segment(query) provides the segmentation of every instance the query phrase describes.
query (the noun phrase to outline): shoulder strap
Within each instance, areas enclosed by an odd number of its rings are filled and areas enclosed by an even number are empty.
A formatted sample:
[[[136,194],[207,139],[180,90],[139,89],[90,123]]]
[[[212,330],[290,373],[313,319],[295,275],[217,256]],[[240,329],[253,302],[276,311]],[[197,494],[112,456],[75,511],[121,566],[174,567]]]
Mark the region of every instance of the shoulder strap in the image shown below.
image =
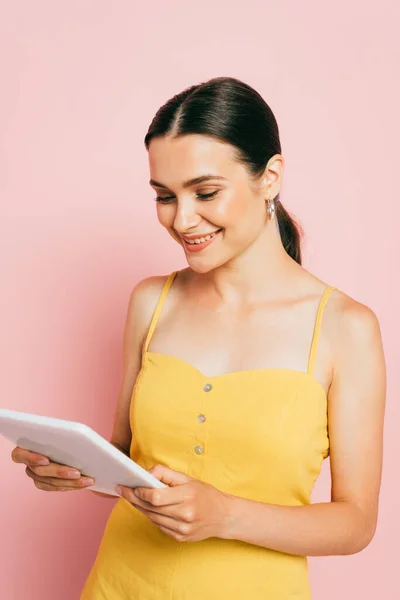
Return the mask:
[[[312,375],[314,370],[315,363],[321,325],[323,313],[325,307],[329,297],[332,291],[336,289],[334,286],[328,286],[325,290],[321,298],[317,312],[313,335],[310,352],[308,368],[308,373]]]
[[[166,297],[168,292],[177,273],[177,271],[173,271],[168,277],[163,287],[158,301],[153,315],[143,348],[143,355],[146,353],[154,331]]]

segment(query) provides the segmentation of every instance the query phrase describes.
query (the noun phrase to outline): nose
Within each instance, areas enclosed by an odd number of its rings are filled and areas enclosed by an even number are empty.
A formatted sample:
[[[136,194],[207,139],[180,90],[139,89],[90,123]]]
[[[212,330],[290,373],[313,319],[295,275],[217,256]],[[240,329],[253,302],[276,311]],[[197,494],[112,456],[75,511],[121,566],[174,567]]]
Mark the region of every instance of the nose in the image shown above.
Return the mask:
[[[182,233],[186,232],[192,228],[197,226],[201,219],[196,210],[194,202],[189,199],[184,200],[178,200],[176,204],[176,212],[174,217],[173,226],[178,233]]]

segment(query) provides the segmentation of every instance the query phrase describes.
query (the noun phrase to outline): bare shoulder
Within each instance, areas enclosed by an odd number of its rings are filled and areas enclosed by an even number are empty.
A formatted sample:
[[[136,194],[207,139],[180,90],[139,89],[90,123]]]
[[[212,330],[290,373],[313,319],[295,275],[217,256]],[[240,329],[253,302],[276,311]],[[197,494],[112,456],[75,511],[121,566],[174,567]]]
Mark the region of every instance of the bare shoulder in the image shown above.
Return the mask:
[[[324,327],[330,341],[333,342],[342,338],[345,340],[349,334],[353,339],[358,339],[362,342],[369,338],[376,339],[380,339],[380,326],[378,318],[374,311],[369,306],[358,301],[337,287],[331,285],[307,271],[307,281],[309,289],[313,290],[317,297],[322,298],[323,293],[330,287],[334,288],[329,296],[327,305],[324,311]]]
[[[368,382],[372,387],[373,381],[383,389],[385,383],[386,369],[380,324],[378,317],[372,308],[337,289],[332,294],[332,304],[331,319],[334,356],[333,380],[352,382],[362,388],[362,382]]]
[[[379,342],[381,338],[380,324],[377,315],[369,306],[358,301],[337,287],[333,286],[332,292],[329,296],[327,302],[324,312],[323,323],[323,333],[330,348],[335,352],[350,343],[358,344]],[[323,291],[330,287],[326,282],[314,277],[313,286],[317,297],[322,298]],[[316,279],[317,285],[314,284]]]
[[[348,344],[350,343],[359,344],[374,344],[381,341],[381,332],[379,320],[376,314],[372,308],[354,299],[340,290],[336,289],[333,293],[335,296],[334,305],[335,303],[335,322],[337,329],[338,341]]]
[[[141,280],[135,284],[131,292],[130,301],[134,306],[146,306],[149,304],[156,304],[163,287],[167,280],[169,275],[154,275]]]
[[[148,326],[155,309],[162,290],[168,278],[168,275],[153,275],[140,280],[133,288],[130,295],[128,309],[128,316],[134,321],[137,328],[144,329]]]
[[[131,292],[129,300],[128,311],[128,320],[135,323],[135,327],[142,336],[147,329],[153,315],[162,290],[167,280],[169,275],[156,275],[145,278],[136,283]]]

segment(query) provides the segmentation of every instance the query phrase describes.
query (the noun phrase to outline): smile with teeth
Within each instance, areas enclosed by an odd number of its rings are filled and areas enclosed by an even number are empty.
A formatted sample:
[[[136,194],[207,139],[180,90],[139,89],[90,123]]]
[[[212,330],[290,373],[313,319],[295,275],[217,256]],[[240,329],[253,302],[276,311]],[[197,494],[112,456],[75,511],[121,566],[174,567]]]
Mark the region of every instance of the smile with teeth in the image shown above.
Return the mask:
[[[220,230],[219,230],[217,231],[216,231],[211,234],[201,237],[194,239],[190,239],[192,240],[187,239],[183,236],[182,236],[186,243],[191,244],[189,245],[199,244],[209,240],[213,238]]]

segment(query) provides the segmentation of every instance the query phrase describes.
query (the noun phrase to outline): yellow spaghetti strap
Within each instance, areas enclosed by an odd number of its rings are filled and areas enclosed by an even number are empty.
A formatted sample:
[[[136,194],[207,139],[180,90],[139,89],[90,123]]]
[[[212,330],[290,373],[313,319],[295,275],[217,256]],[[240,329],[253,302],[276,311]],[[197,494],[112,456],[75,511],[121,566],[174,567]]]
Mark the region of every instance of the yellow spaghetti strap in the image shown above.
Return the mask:
[[[150,325],[143,348],[143,356],[147,351],[148,347],[160,314],[165,299],[168,292],[177,273],[177,271],[173,271],[168,277],[164,285],[162,290],[154,312]]]
[[[312,375],[314,370],[319,337],[323,313],[325,306],[332,291],[337,288],[333,286],[328,286],[325,290],[321,298],[318,309],[315,324],[312,341],[310,352],[308,368],[308,373]]]

